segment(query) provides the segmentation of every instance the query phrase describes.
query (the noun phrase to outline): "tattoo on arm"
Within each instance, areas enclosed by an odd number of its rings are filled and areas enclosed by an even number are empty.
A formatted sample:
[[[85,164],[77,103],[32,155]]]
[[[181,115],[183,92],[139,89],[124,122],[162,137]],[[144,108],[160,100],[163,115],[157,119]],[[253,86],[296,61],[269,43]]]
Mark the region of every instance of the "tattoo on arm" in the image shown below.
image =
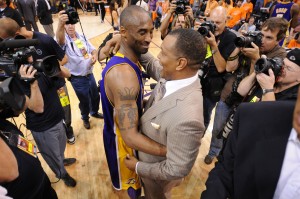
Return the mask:
[[[122,90],[118,90],[119,96],[120,94],[120,99],[121,101],[130,100],[135,100],[136,98],[135,90],[132,86],[132,88],[125,87],[123,91]]]
[[[137,113],[138,115],[138,109],[131,104],[122,104],[120,108],[117,110],[118,120],[120,130],[123,130],[135,128],[138,118]],[[135,88],[131,87],[131,88],[126,87],[122,90],[118,90],[120,101],[129,101],[136,100],[136,92]],[[125,121],[128,121],[129,125],[130,126],[125,125]]]
[[[121,130],[131,129],[136,127],[137,119],[137,112],[138,112],[137,108],[132,107],[132,105],[130,104],[124,104],[120,106],[122,107],[118,109],[117,108],[118,122],[120,131]],[[125,119],[129,121],[129,126],[125,126],[124,122],[125,120]]]

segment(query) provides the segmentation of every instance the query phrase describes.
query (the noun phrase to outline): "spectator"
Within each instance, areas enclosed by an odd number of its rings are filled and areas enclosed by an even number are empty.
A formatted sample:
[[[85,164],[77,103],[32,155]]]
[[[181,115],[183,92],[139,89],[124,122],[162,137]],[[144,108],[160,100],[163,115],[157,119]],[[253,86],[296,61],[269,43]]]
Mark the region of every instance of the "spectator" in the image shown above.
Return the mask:
[[[288,45],[288,48],[300,48],[300,40],[299,33],[300,35],[299,31],[297,34],[296,32],[294,39],[291,40]]]
[[[228,21],[227,20],[227,25],[228,27],[237,31],[238,30],[240,26],[240,22],[246,18],[246,14],[244,10],[244,9],[241,8],[242,0],[238,0],[236,3],[235,7],[234,7],[230,10],[229,11],[227,15]]]
[[[248,23],[244,23],[240,28],[238,31],[239,33],[243,34],[249,32],[251,32],[252,30],[252,32],[256,30],[256,27],[254,23],[255,19],[254,15],[253,17],[252,15],[249,19]]]
[[[253,11],[253,5],[251,1],[252,0],[248,0],[244,3],[243,3],[241,7],[244,11],[246,15],[246,20],[247,20],[249,19],[251,14]]]
[[[206,5],[206,9],[205,9],[204,13],[206,17],[209,17],[211,13],[213,10],[214,9],[218,6],[218,2],[215,0],[208,0]]]
[[[148,12],[149,10],[148,4],[144,1],[146,0],[140,0],[138,1],[137,1],[136,5],[142,7],[144,9],[146,9],[144,10]]]
[[[53,21],[52,16],[50,2],[49,4],[48,0],[38,0],[37,3],[37,15],[39,19],[41,24],[42,24],[45,31],[49,36],[54,38],[55,35],[53,29]]]
[[[18,0],[17,3],[17,5],[18,9],[22,16],[24,21],[25,21],[25,26],[28,31],[29,31],[33,30],[30,28],[32,28],[37,32],[39,31],[38,27],[36,23],[38,18],[37,17],[36,7],[35,2],[34,0]]]

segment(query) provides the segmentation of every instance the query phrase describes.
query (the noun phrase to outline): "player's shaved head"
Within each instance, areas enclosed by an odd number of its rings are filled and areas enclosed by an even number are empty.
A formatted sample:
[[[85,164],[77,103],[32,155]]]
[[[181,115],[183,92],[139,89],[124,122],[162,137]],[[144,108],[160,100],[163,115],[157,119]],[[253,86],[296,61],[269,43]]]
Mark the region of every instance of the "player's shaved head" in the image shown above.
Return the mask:
[[[122,26],[125,28],[129,27],[127,26],[132,26],[132,25],[136,26],[140,25],[141,21],[147,20],[150,19],[148,12],[147,12],[142,8],[138,6],[134,5],[128,7],[123,10],[120,16],[120,26]]]

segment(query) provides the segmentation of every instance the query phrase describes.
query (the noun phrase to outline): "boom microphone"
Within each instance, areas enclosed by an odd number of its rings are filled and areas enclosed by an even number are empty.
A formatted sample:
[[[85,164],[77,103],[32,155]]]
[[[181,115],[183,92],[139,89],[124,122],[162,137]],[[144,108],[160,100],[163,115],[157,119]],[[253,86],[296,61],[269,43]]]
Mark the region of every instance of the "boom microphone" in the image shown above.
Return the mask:
[[[38,39],[18,39],[14,40],[6,40],[1,42],[0,45],[0,51],[5,50],[8,48],[16,48],[32,46],[38,45],[40,43]]]

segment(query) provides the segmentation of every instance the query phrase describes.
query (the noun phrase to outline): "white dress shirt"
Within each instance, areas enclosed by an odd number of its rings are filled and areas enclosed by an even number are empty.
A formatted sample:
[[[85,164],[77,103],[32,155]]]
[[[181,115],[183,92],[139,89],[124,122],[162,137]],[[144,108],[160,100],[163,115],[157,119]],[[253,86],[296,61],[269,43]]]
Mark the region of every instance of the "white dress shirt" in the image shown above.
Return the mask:
[[[294,128],[292,130],[289,137],[288,142],[286,149],[282,168],[281,169],[280,177],[278,182],[277,185],[273,199],[299,199],[300,197],[300,141]]]
[[[198,79],[200,82],[199,76],[198,78],[198,73],[194,76],[189,78],[177,80],[167,81],[166,84],[166,92],[163,98],[164,98],[180,89],[187,86],[191,84]]]

